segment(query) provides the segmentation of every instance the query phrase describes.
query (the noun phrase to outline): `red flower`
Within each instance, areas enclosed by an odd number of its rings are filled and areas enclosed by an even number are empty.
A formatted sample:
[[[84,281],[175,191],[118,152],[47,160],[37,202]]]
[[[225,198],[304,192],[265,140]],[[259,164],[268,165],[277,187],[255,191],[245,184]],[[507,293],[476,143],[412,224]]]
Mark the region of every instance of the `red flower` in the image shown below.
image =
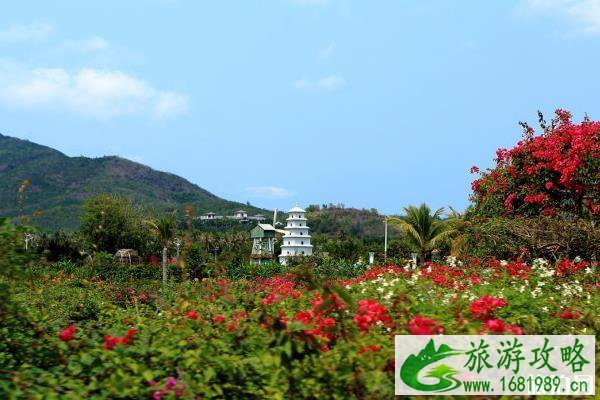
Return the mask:
[[[506,330],[506,325],[502,319],[488,319],[484,324],[484,328],[485,330],[497,333],[502,333]]]
[[[506,331],[507,331],[515,335],[522,335],[523,333],[522,329],[519,327],[515,325],[509,325],[511,326],[507,326]]]
[[[527,203],[531,203],[540,205],[544,203],[547,199],[549,197],[545,194],[541,193],[540,194],[532,195],[526,195],[523,200],[523,201]]]
[[[427,335],[440,334],[444,332],[444,328],[440,325],[435,320],[421,316],[422,315],[417,315],[410,320],[407,325],[407,329],[414,335]]]
[[[574,312],[567,310],[565,310],[561,312],[560,316],[561,318],[566,320],[571,319],[578,319],[582,316],[581,315],[579,312],[575,311]]]
[[[365,346],[364,345],[360,347],[358,351],[360,354],[364,353],[368,351],[374,352],[378,352],[381,350],[380,346],[370,344]]]
[[[123,343],[128,345],[132,343],[137,334],[137,330],[135,329],[128,329],[122,339]]]
[[[553,182],[549,181],[545,183],[545,188],[548,190],[550,190],[554,188],[554,186]]]
[[[473,301],[470,306],[470,311],[476,318],[481,319],[488,319],[492,316],[494,309],[503,307],[508,304],[506,300],[502,298],[495,298],[490,296],[484,295],[477,300]]]
[[[497,333],[502,333],[509,332],[515,335],[522,335],[523,333],[522,329],[515,325],[508,325],[501,319],[490,319],[485,322],[483,326],[485,331]]]
[[[238,320],[246,320],[248,319],[248,315],[246,311],[238,311],[240,312],[235,312],[233,315],[233,319],[237,321]]]
[[[479,173],[480,170],[479,169],[477,166],[473,166],[470,168],[470,172],[473,174],[474,173]]]
[[[197,320],[199,316],[199,313],[195,310],[191,310],[186,313],[186,317],[191,320]]]
[[[312,321],[312,315],[310,311],[301,311],[296,313],[294,320],[308,326]]]
[[[223,315],[219,314],[213,318],[213,322],[218,323],[223,323],[227,320],[226,319]]]
[[[276,299],[276,297],[274,293],[270,293],[268,296],[262,299],[262,304],[267,305],[269,305],[273,303]]]
[[[557,269],[557,274],[561,276],[576,273],[590,266],[590,263],[583,261],[575,263],[567,259],[565,259],[558,264]]]
[[[137,329],[128,329],[123,337],[108,336],[104,336],[103,340],[105,343],[102,348],[106,350],[112,350],[118,345],[128,345],[132,344],[134,339],[137,334]]]
[[[356,323],[361,331],[366,331],[373,325],[379,323],[383,323],[387,325],[391,325],[391,320],[384,306],[378,303],[374,300],[360,300],[358,303],[357,314],[354,318],[355,323]]]
[[[117,345],[122,343],[122,339],[118,337],[109,336],[105,336],[103,339],[105,343],[102,348],[106,350],[113,350]]]
[[[64,342],[67,342],[73,340],[77,329],[76,326],[71,324],[65,328],[60,331],[59,335],[59,339]]]

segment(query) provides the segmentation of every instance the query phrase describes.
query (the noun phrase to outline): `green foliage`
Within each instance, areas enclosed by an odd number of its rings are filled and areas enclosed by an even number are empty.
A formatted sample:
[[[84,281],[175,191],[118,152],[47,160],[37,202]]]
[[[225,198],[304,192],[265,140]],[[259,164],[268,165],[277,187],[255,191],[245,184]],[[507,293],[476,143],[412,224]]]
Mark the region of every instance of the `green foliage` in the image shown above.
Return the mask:
[[[198,243],[193,243],[187,252],[185,260],[189,275],[190,279],[198,279],[207,278],[212,275],[212,268],[209,267],[207,263],[208,263],[210,259],[210,255],[202,245]]]
[[[117,195],[103,194],[89,198],[84,205],[84,213],[81,218],[81,232],[96,251],[106,251],[112,253],[119,249],[130,248],[143,252],[148,241],[148,231],[142,222],[144,214],[127,199]]]
[[[38,236],[33,244],[37,250],[38,254],[46,258],[48,261],[53,262],[66,259],[69,260],[81,260],[85,251],[85,245],[82,238],[78,234],[60,230],[52,233],[43,233]]]
[[[283,274],[290,269],[278,263],[279,262],[264,262],[260,264],[244,263],[230,266],[227,270],[227,276],[231,279],[242,279],[265,278],[271,277],[271,276]]]
[[[438,249],[444,240],[448,237],[451,232],[451,225],[442,219],[443,207],[433,212],[426,204],[422,204],[419,207],[413,206],[404,207],[405,215],[399,218],[390,219],[390,223],[398,223],[400,228],[405,234],[408,242],[412,249],[420,255],[421,263],[429,259],[433,250]]]
[[[12,225],[6,218],[0,218],[0,321],[10,309],[10,295],[12,288],[12,281],[23,276],[23,269],[29,258],[24,249],[24,239],[27,229],[23,227],[19,227]]]
[[[482,322],[473,317],[469,310],[470,301],[482,295],[502,296],[509,303],[496,311],[495,317],[520,326],[526,334],[595,334],[600,328],[592,310],[600,306],[597,290],[591,288],[598,276],[582,271],[570,278],[548,275],[549,265],[532,270],[528,282],[478,266],[464,264],[457,271],[467,276],[477,274],[485,283],[459,289],[446,285],[439,285],[419,272],[391,274],[379,271],[360,283],[341,288],[322,278],[331,271],[348,270],[347,278],[363,273],[343,266],[296,267],[299,282],[305,282],[306,287],[296,287],[301,296],[282,297],[269,306],[262,303],[268,293],[246,279],[229,282],[211,278],[199,283],[184,282],[163,287],[155,280],[106,281],[92,276],[88,269],[63,262],[43,267],[36,266],[30,271],[34,285],[18,285],[16,299],[25,306],[34,325],[15,318],[0,328],[0,398],[150,398],[153,392],[164,388],[169,377],[175,378],[182,399],[203,398],[358,398],[363,399],[392,398],[394,388],[394,334],[409,334],[407,323],[416,315],[428,316],[444,327],[444,334],[475,334],[482,329]],[[316,295],[326,300],[324,310],[333,305],[330,295],[335,295],[346,311],[329,313],[335,322],[330,331],[332,338],[324,349],[305,338],[306,326],[293,317],[299,312],[311,309]],[[353,320],[358,299],[374,299],[386,307],[393,323],[390,329],[375,325],[366,331],[360,331]],[[122,337],[131,327],[138,331],[131,343],[108,350],[102,348],[106,336]],[[70,324],[77,327],[73,340],[66,342],[59,341],[59,332]],[[556,314],[565,308],[582,313],[578,319],[563,320]],[[537,295],[521,289],[525,286],[539,289]],[[199,311],[197,318],[186,317],[190,309]],[[288,325],[278,322],[283,315],[289,320]],[[256,268],[275,269],[276,265],[264,265]],[[270,273],[257,272],[256,276],[268,277]],[[215,320],[216,315],[225,319],[222,323]]]
[[[507,218],[475,219],[468,221],[460,227],[460,252],[465,255],[483,258],[514,259],[518,257],[528,260],[542,258],[557,260],[562,257],[572,259],[576,257],[581,257],[585,259],[598,259],[600,255],[600,250],[598,246],[600,242],[600,231],[593,221],[577,218],[569,219],[542,217],[534,218]]]
[[[366,241],[379,240],[383,244],[384,224],[384,216],[380,215],[375,209],[368,210],[364,209],[344,208],[332,205],[323,208],[313,205],[308,212],[307,216],[312,235],[326,239],[335,239],[342,235],[358,238]],[[389,231],[390,236],[399,236],[401,231],[390,226]]]

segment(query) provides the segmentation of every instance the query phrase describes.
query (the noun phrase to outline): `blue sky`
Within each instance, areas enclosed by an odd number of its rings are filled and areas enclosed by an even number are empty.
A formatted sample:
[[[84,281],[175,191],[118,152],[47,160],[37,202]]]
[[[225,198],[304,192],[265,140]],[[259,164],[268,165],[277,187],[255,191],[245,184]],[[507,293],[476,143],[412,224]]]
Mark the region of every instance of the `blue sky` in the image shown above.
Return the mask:
[[[366,2],[334,0],[215,1],[156,0],[136,1],[24,1],[6,3],[0,15],[0,132],[54,147],[72,156],[120,155],[182,176],[220,196],[269,208],[332,202],[397,214],[405,205],[426,202],[436,207],[451,205],[462,210],[468,203],[471,165],[490,166],[496,148],[509,146],[520,138],[519,120],[535,122],[538,108],[547,114],[559,107],[572,110],[578,120],[586,111],[594,119],[600,118],[600,75],[600,0],[432,1],[419,0]]]

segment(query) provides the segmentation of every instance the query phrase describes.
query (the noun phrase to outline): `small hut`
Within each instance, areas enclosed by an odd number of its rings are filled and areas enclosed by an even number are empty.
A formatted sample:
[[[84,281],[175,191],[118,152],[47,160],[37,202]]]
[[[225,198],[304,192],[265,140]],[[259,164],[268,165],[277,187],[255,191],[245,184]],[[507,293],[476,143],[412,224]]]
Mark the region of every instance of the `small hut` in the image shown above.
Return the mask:
[[[276,237],[276,233],[281,233],[281,230],[276,229],[270,224],[259,223],[251,230],[250,234],[253,241],[251,256],[251,262],[260,264],[263,262],[273,260],[274,256]]]
[[[115,253],[114,257],[117,261],[123,264],[127,263],[131,265],[132,264],[138,264],[140,260],[139,255],[137,251],[133,249],[120,249]]]

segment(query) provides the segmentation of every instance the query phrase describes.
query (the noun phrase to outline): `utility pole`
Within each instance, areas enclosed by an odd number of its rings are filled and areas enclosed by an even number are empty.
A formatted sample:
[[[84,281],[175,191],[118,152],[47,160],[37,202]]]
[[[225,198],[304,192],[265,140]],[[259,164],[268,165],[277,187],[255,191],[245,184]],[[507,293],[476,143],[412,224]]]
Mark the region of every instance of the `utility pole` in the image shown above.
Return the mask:
[[[385,227],[384,240],[384,264],[387,264],[387,260],[388,240],[388,219],[386,215],[384,222]]]

